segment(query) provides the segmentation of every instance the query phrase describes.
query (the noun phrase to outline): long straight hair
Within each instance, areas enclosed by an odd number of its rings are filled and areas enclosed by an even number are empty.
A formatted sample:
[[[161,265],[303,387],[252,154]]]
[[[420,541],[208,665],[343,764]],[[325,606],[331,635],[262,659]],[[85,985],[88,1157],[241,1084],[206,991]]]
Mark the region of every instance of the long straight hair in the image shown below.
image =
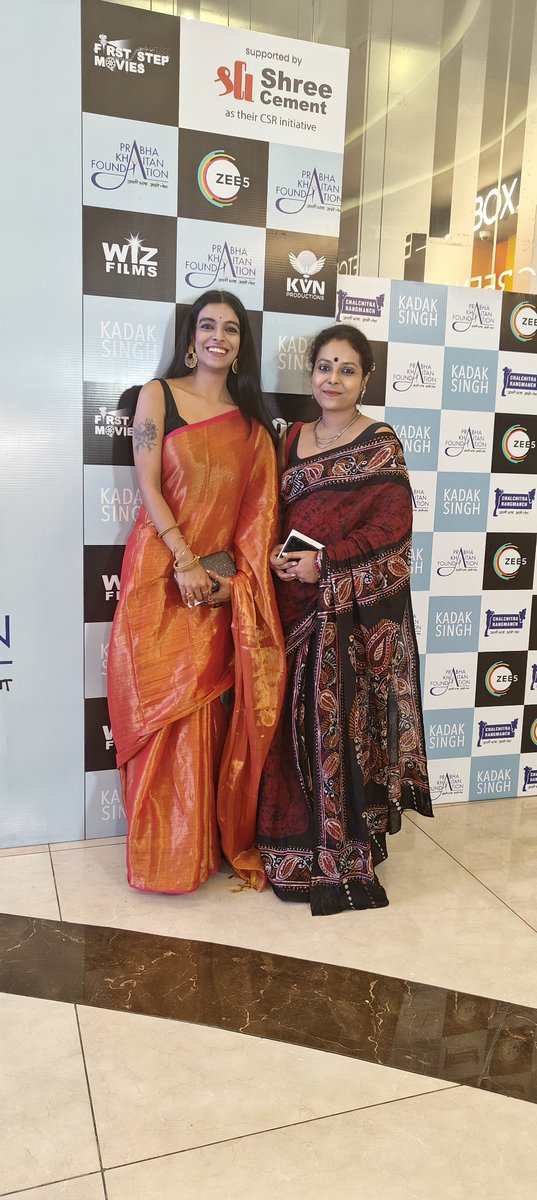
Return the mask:
[[[238,297],[228,291],[210,290],[199,297],[188,312],[180,329],[173,358],[165,374],[166,378],[183,378],[193,374],[193,370],[185,365],[185,356],[194,339],[199,314],[209,304],[225,304],[232,308],[238,320],[240,333],[240,344],[238,356],[238,371],[236,375],[230,368],[227,378],[227,386],[233,400],[251,427],[252,417],[267,429],[273,442],[277,443],[277,435],[262,397],[259,365],[254,342],[246,310]]]

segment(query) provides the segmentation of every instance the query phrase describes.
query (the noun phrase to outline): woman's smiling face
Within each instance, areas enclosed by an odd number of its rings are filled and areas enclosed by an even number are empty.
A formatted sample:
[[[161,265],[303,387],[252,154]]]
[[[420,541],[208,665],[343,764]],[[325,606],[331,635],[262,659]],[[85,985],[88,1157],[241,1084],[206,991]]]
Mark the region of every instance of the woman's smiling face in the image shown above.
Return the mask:
[[[212,369],[228,370],[238,355],[240,347],[240,329],[239,320],[232,308],[225,304],[208,304],[199,313],[196,327],[194,347],[199,363]]]
[[[360,356],[347,340],[333,339],[322,347],[315,362],[311,379],[313,396],[323,410],[346,412],[355,407],[360,398],[364,384],[368,381],[364,375]]]

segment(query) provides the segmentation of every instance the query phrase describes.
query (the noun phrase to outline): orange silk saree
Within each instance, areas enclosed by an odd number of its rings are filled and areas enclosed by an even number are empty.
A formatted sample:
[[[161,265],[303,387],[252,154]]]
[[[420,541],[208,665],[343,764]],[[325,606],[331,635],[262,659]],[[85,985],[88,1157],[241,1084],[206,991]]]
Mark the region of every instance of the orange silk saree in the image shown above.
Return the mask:
[[[121,579],[120,598],[112,627],[108,664],[108,698],[127,821],[127,867],[130,886],[157,892],[191,892],[219,868],[220,847],[236,874],[260,891],[266,876],[254,843],[259,779],[280,712],[284,692],[285,656],[268,557],[277,532],[277,481],[275,453],[268,432],[254,420],[251,431],[238,410],[172,431],[163,439],[161,491],[190,546],[200,555],[227,549],[236,557],[237,573],[232,582],[232,600],[218,608],[185,606],[173,578],[171,557],[143,506],[127,543]],[[228,720],[221,697],[232,688],[233,701]]]

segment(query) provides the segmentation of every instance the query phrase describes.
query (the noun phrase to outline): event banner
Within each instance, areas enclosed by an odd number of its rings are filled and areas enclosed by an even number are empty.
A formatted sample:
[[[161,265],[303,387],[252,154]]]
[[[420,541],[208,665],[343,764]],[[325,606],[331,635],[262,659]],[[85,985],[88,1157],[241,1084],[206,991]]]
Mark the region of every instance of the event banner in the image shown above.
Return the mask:
[[[303,378],[297,387],[297,368],[310,335],[334,319],[348,64],[348,50],[176,18],[97,0],[82,0],[84,391],[84,547],[86,837],[95,838],[125,831],[106,696],[106,672],[110,626],[118,596],[124,544],[141,503],[132,460],[132,418],[137,385],[163,373],[172,358],[177,328],[189,303],[214,286],[236,292],[247,309],[263,366],[267,401],[274,415],[289,419],[304,414]]]
[[[433,800],[450,802],[537,794],[537,606],[536,591],[537,471],[537,312],[535,296],[339,275],[337,287],[337,321],[359,325],[373,343],[376,367],[367,390],[367,415],[389,422],[400,438],[410,471],[414,513],[412,569],[413,603],[420,654],[426,740]]]

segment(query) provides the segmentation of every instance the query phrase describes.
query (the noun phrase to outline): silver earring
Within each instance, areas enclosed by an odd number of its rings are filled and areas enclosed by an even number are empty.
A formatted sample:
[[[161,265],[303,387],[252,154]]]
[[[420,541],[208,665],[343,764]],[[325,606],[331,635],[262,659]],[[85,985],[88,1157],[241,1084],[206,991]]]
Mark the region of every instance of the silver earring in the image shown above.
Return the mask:
[[[193,348],[190,348],[185,355],[184,361],[186,366],[190,369],[194,369],[197,364],[197,356]]]
[[[239,370],[238,363],[238,358],[236,358],[232,364],[232,368],[233,373],[237,375]]]

